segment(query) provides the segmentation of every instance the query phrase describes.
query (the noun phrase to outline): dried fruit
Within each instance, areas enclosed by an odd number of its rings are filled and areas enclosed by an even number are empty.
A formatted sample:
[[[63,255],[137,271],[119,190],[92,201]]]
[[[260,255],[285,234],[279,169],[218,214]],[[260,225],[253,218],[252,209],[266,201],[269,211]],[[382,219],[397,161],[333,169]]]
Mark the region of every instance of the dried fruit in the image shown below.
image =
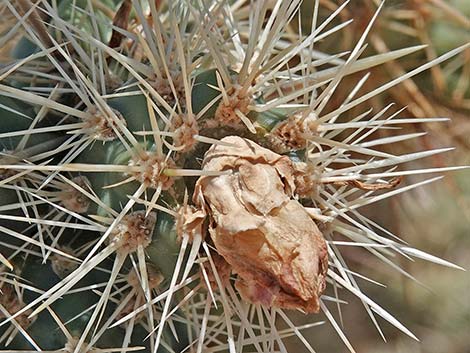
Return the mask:
[[[290,159],[264,148],[249,140],[234,136],[230,136],[221,140],[231,145],[215,145],[205,155],[203,169],[209,171],[222,171],[231,170],[232,173],[213,177],[204,175],[197,182],[194,200],[199,207],[204,207],[210,218],[209,231],[218,253],[231,265],[233,273],[237,274],[236,286],[241,295],[250,302],[287,309],[300,309],[306,312],[317,312],[319,308],[319,298],[325,287],[325,279],[327,267],[327,252],[326,243],[319,229],[299,202],[291,197],[295,190],[294,177],[295,169]]]

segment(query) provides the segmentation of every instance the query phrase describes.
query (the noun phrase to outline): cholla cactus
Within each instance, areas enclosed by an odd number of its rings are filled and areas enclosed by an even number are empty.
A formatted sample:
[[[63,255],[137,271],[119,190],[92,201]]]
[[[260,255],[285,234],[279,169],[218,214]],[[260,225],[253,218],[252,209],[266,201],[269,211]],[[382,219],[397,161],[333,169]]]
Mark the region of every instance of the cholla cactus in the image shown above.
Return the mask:
[[[2,2],[2,12],[16,19],[0,41],[5,43],[22,34],[9,61],[2,64],[0,72],[1,139],[3,146],[0,169],[2,194],[0,222],[1,240],[1,344],[10,351],[119,352],[143,349],[150,352],[287,351],[282,339],[295,335],[309,352],[314,350],[300,330],[320,324],[314,314],[321,310],[350,350],[354,350],[331,311],[327,302],[339,303],[342,290],[358,296],[380,333],[375,315],[379,315],[407,335],[416,336],[362,291],[340,247],[357,245],[402,272],[392,260],[395,255],[420,258],[451,267],[457,266],[411,247],[360,213],[359,208],[440,179],[436,177],[400,187],[405,176],[455,170],[459,167],[412,170],[398,169],[403,163],[445,152],[448,148],[395,155],[381,151],[381,146],[417,138],[422,134],[398,134],[383,139],[375,136],[376,131],[425,120],[402,118],[392,105],[351,116],[352,109],[407,79],[464,51],[468,44],[451,51],[363,95],[357,95],[369,77],[368,69],[423,49],[422,45],[362,58],[368,34],[381,8],[371,17],[363,33],[348,53],[326,53],[316,50],[317,43],[343,30],[349,21],[331,25],[347,6],[347,2],[319,21],[319,1],[314,4],[308,35],[301,29],[300,0],[256,1],[39,1],[19,0]],[[344,77],[356,72],[366,72],[338,106],[330,104]],[[310,325],[298,326],[288,315],[290,309],[312,314]],[[279,321],[289,328],[281,331]]]

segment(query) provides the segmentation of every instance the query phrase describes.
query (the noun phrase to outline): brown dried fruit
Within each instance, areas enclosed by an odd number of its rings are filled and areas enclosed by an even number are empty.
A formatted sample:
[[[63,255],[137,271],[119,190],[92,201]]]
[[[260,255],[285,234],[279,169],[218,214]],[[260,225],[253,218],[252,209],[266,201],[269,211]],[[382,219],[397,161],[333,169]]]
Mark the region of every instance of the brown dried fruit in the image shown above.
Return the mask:
[[[131,270],[127,275],[127,281],[131,286],[133,292],[134,290],[134,294],[128,301],[121,310],[117,316],[117,320],[119,320],[131,313],[137,308],[146,303],[146,299],[141,280],[139,274],[135,270]],[[163,276],[155,267],[148,263],[146,263],[147,273],[148,287],[151,291],[157,289],[164,280]],[[141,311],[136,315],[134,320],[138,322],[146,318],[145,312]],[[128,296],[130,291],[125,291],[122,295],[121,299],[124,300]],[[124,327],[127,324],[123,324]]]
[[[205,155],[203,169],[209,171],[233,170],[233,173],[214,177],[204,176],[197,181],[194,200],[199,207],[204,208],[210,217],[209,233],[219,254],[231,265],[233,273],[238,274],[236,286],[241,295],[250,302],[287,309],[300,309],[306,312],[319,312],[319,297],[324,290],[327,265],[327,250],[325,241],[320,231],[299,202],[291,198],[295,190],[294,174],[295,170],[292,163],[288,157],[279,155],[249,140],[234,136],[230,136],[221,140],[237,147],[230,147],[226,145],[214,145]]]

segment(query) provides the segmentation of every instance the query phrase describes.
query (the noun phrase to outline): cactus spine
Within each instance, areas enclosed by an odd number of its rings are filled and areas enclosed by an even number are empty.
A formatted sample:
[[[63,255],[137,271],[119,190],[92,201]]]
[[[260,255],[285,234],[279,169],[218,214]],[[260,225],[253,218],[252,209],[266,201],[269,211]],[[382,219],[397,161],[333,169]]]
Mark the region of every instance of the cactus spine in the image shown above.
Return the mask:
[[[432,173],[437,170],[395,170],[396,165],[447,151],[443,149],[394,155],[380,151],[380,146],[416,138],[419,134],[401,134],[386,138],[374,137],[374,132],[400,124],[420,123],[424,119],[404,119],[389,105],[380,110],[351,115],[351,110],[396,84],[467,49],[463,45],[361,96],[358,92],[369,77],[365,73],[339,105],[332,100],[344,77],[421,50],[421,45],[362,58],[367,36],[381,8],[372,17],[355,45],[346,53],[324,53],[316,50],[317,43],[343,30],[346,22],[332,25],[348,4],[344,4],[319,22],[317,1],[313,7],[313,20],[307,23],[308,35],[297,28],[301,1],[73,1],[39,1],[21,0],[4,2],[2,10],[17,20],[4,34],[3,43],[21,33],[11,58],[0,66],[0,139],[4,147],[0,160],[1,300],[0,344],[8,350],[86,352],[145,350],[149,352],[209,351],[254,349],[261,352],[285,349],[282,338],[294,335],[310,350],[311,346],[283,310],[323,311],[349,348],[350,344],[327,307],[331,287],[338,285],[358,296],[365,306],[411,337],[415,335],[361,291],[338,246],[359,244],[383,261],[396,253],[457,267],[406,245],[358,212],[358,208],[438,179],[434,178],[401,187],[398,182],[407,175]],[[217,201],[223,193],[242,204],[232,208]],[[240,188],[221,187],[221,193],[209,193],[227,181],[242,180]],[[275,320],[282,320],[291,328],[282,333]],[[315,252],[314,261],[303,253],[307,248]],[[312,280],[301,279],[307,273]],[[263,229],[260,233],[243,233]]]

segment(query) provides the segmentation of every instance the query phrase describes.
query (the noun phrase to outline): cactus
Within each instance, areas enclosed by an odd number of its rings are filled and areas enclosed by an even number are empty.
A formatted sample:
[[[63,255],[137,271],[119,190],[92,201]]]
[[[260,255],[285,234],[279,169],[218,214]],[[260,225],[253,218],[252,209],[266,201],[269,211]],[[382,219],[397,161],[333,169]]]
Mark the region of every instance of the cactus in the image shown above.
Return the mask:
[[[378,80],[385,82],[391,78],[402,75],[411,68],[422,65],[453,48],[470,42],[470,9],[467,1],[463,0],[437,1],[405,0],[386,1],[383,11],[370,35],[370,45],[368,49],[372,53],[384,53],[403,45],[415,45],[421,43],[428,45],[425,49],[400,62],[390,62],[374,72]],[[453,119],[458,126],[468,125],[467,115],[470,110],[470,87],[469,78],[470,59],[469,50],[465,50],[448,62],[437,65],[430,70],[430,74],[408,79],[400,85],[390,89],[385,95],[377,96],[371,104],[378,107],[393,101],[405,106],[408,114],[419,118],[445,116]],[[351,42],[358,39],[364,27],[367,23],[365,19],[372,15],[379,4],[368,0],[359,0],[347,7],[338,22],[361,16],[359,21],[355,21],[332,44],[328,43],[326,49],[338,51],[347,50]],[[430,124],[426,127],[440,137],[439,143],[446,143],[451,140],[467,150],[469,146],[467,139],[452,127]],[[312,1],[303,2],[304,17],[308,18],[312,12]],[[328,10],[338,8],[343,1],[321,2]],[[427,140],[427,145],[433,145],[433,141]],[[324,16],[329,15],[327,10]],[[354,85],[353,79],[350,85]]]
[[[284,337],[296,336],[309,352],[313,349],[288,313],[296,309],[313,316],[321,310],[350,350],[354,350],[331,312],[329,302],[340,305],[339,288],[357,295],[380,332],[373,311],[412,338],[414,334],[362,291],[341,250],[342,246],[360,246],[396,269],[400,268],[391,260],[395,254],[423,259],[455,268],[459,266],[413,248],[359,212],[359,208],[440,179],[436,177],[400,187],[405,176],[457,170],[461,167],[422,169],[395,169],[403,163],[442,153],[449,149],[410,151],[399,156],[381,151],[381,146],[418,138],[422,134],[398,134],[383,139],[374,133],[397,125],[418,124],[426,119],[405,119],[390,105],[352,115],[352,109],[407,79],[464,51],[469,45],[460,46],[363,95],[358,93],[369,77],[366,70],[424,49],[419,45],[361,58],[368,34],[382,7],[372,16],[357,42],[348,53],[319,52],[316,44],[342,32],[346,23],[333,24],[346,9],[346,3],[319,20],[317,2],[313,8],[313,20],[301,24],[300,0],[274,1],[41,1],[20,0],[3,2],[1,10],[15,20],[0,39],[2,43],[18,38],[9,58],[0,65],[0,139],[3,145],[0,168],[0,260],[3,264],[0,276],[0,345],[9,351],[122,352],[140,350],[151,352],[285,351]],[[342,88],[343,79],[358,71],[364,74],[338,105],[332,99]],[[290,328],[283,332],[277,324],[281,321]]]

